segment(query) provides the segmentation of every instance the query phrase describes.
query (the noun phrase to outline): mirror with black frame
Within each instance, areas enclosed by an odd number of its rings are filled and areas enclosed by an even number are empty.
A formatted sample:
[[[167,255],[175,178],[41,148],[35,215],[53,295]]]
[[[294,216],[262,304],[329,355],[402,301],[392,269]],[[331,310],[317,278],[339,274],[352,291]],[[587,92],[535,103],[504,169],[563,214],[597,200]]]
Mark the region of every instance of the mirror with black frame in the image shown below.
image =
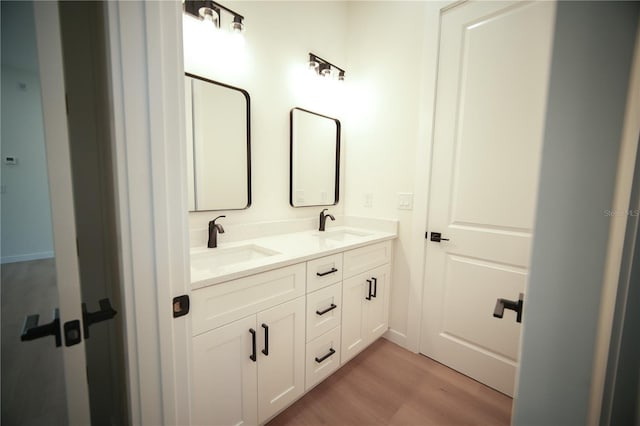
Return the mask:
[[[290,115],[290,203],[292,207],[326,206],[337,204],[339,199],[340,138],[341,127],[340,120],[297,107],[291,110]]]
[[[249,208],[251,201],[250,113],[250,96],[245,90],[186,73],[185,80],[187,147],[189,194],[189,211],[236,210]]]

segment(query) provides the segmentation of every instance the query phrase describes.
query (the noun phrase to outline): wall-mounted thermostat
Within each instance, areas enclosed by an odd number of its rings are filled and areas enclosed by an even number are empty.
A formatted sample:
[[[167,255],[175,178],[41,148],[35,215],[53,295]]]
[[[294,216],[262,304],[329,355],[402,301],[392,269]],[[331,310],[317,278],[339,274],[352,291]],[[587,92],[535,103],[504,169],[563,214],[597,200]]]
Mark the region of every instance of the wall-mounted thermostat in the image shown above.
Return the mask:
[[[4,160],[4,164],[9,165],[17,165],[18,163],[18,158],[14,156],[5,156],[3,160]]]

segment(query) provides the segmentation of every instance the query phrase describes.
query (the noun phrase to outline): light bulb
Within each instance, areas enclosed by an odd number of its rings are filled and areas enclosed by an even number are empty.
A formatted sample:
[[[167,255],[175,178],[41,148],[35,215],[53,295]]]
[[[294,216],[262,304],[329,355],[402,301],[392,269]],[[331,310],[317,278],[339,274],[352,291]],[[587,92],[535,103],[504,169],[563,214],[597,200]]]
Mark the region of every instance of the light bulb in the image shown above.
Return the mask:
[[[213,24],[217,29],[219,26],[219,12],[216,8],[206,7],[201,7],[199,10],[199,15],[205,22],[209,22]]]
[[[330,65],[326,64],[321,64],[320,67],[320,74],[324,77],[329,77],[331,74],[331,69]]]
[[[244,25],[242,21],[242,18],[236,15],[235,14],[233,21],[230,25],[232,31],[236,33],[240,33],[244,30]]]

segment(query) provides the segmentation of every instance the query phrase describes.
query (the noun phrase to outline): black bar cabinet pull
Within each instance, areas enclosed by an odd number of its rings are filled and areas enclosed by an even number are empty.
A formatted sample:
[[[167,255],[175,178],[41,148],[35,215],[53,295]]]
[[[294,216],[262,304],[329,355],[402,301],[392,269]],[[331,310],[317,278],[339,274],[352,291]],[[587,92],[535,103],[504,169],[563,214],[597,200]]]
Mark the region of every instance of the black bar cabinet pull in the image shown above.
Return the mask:
[[[248,331],[251,333],[252,337],[252,354],[250,355],[250,359],[254,362],[258,361],[257,360],[256,351],[256,331],[252,328]]]
[[[338,271],[339,270],[335,268],[331,268],[331,270],[321,273],[317,272],[316,275],[320,277],[321,277],[334,273]]]
[[[328,308],[322,311],[316,311],[316,314],[320,316],[321,316],[337,308],[337,305],[336,305],[332,303]]]
[[[515,301],[505,299],[501,298],[498,298],[495,306],[493,316],[497,318],[503,318],[504,309],[507,309],[515,311],[517,315],[516,321],[520,324],[522,319],[523,297],[524,297],[523,293],[519,293],[519,300]]]
[[[368,296],[365,297],[366,300],[371,300],[372,296],[372,280],[367,279],[366,281],[368,282]]]
[[[373,284],[373,292],[372,297],[377,297],[377,278],[373,277],[372,276]]]
[[[262,327],[264,330],[265,341],[264,348],[262,351],[262,353],[266,356],[270,355],[269,354],[269,327],[265,324],[263,322]]]
[[[39,315],[29,315],[25,320],[21,337],[21,341],[28,341],[52,335],[55,337],[55,341],[56,347],[60,347],[62,344],[59,315],[59,311],[56,307],[53,312],[53,319],[50,323],[38,325],[39,319]]]
[[[325,360],[333,355],[336,351],[332,348],[330,348],[328,353],[321,357],[320,358],[316,357],[315,360],[317,363],[321,363]]]

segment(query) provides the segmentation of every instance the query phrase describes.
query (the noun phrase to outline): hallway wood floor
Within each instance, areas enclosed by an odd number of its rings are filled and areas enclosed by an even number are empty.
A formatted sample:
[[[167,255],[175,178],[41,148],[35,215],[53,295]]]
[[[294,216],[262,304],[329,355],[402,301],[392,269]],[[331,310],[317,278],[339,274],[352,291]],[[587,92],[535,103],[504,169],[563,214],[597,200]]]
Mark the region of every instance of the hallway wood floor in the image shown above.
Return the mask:
[[[30,314],[40,314],[40,324],[51,322],[53,310],[58,304],[54,258],[39,260],[2,264],[0,268],[1,308],[0,322],[1,338],[0,349],[1,367],[1,411],[0,424],[5,425],[38,426],[43,425],[68,425],[62,351],[55,346],[54,338],[50,337],[23,342],[19,339],[25,319]]]
[[[382,425],[441,425],[445,426],[468,425],[509,425],[513,399],[426,357],[412,353],[384,339],[379,340],[271,421],[268,426],[316,426],[351,425],[355,426]]]

